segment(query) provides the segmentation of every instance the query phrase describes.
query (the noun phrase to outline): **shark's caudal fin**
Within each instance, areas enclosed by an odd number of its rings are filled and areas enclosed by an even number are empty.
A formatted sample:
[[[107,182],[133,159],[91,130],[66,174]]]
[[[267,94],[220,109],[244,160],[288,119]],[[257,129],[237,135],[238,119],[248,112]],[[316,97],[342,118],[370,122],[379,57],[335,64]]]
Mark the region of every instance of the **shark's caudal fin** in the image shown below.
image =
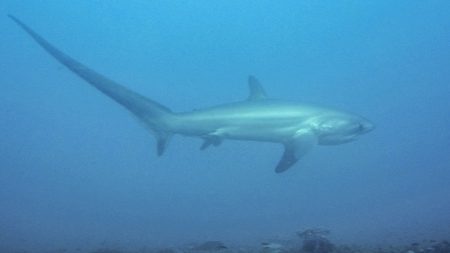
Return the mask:
[[[157,154],[162,155],[165,149],[167,142],[171,135],[169,126],[167,124],[167,119],[174,116],[170,110],[162,105],[126,88],[89,68],[61,51],[55,47],[25,24],[12,15],[7,15],[26,32],[47,52],[70,70],[89,83],[97,89],[127,109],[152,130],[157,140]]]

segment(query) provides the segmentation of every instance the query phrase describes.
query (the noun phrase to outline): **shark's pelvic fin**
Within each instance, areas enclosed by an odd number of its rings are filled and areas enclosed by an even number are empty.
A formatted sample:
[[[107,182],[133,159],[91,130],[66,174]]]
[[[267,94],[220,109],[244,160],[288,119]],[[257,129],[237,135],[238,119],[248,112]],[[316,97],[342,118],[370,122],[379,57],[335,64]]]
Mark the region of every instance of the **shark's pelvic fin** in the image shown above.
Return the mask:
[[[203,144],[201,145],[200,150],[203,150],[207,148],[212,145],[216,147],[220,145],[223,141],[223,135],[222,137],[223,131],[224,130],[219,129],[218,130],[214,132],[207,135],[202,136],[202,137],[204,140]]]
[[[248,82],[250,93],[248,99],[249,100],[255,100],[266,99],[267,97],[267,96],[261,84],[260,83],[254,76],[250,75],[248,78]]]
[[[166,132],[155,132],[155,137],[157,141],[157,154],[158,156],[162,156],[164,153],[168,144],[168,143],[173,135],[173,134]]]
[[[315,134],[310,130],[299,130],[292,139],[284,144],[285,149],[283,155],[275,169],[276,173],[280,173],[285,171],[291,167],[312,148],[317,144],[317,138]]]
[[[169,118],[174,117],[171,111],[166,107],[131,90],[119,84],[100,74],[74,59],[61,51],[50,43],[21,21],[12,15],[7,15],[27,33],[48,53],[74,73],[89,83],[94,87],[127,109],[149,128],[153,133],[157,140],[157,154],[162,155],[167,144],[170,134],[170,127],[168,126]]]
[[[208,135],[210,136],[203,137],[204,141],[200,148],[200,150],[204,150],[210,146],[212,145],[216,147],[220,145],[221,144],[223,140],[220,136],[216,135]]]

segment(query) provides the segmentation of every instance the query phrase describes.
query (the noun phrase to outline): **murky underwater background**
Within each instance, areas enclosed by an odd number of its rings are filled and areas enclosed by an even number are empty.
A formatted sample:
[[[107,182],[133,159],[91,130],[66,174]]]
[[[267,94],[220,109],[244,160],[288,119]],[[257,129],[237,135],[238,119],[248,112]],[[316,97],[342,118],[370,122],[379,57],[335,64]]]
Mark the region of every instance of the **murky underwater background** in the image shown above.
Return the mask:
[[[37,252],[65,248],[71,251],[86,251],[100,247],[120,247],[132,249],[144,247],[162,247],[221,239],[228,245],[255,245],[268,240],[297,240],[295,232],[318,227],[330,230],[330,239],[337,243],[362,244],[402,244],[425,239],[443,240],[450,238],[450,1],[92,1],[21,1],[5,0],[0,3],[0,56],[0,252],[12,252],[22,250]],[[14,14],[64,51],[101,73],[177,111],[185,111],[244,99],[248,96],[247,75],[252,74],[258,77],[271,97],[316,104],[358,113],[375,122],[377,129],[353,143],[329,147],[317,147],[296,166],[283,174],[274,174],[274,168],[282,153],[281,145],[265,143],[226,141],[220,147],[199,151],[201,140],[175,136],[163,157],[157,159],[154,138],[130,114],[81,80],[50,57],[7,17],[8,13]]]

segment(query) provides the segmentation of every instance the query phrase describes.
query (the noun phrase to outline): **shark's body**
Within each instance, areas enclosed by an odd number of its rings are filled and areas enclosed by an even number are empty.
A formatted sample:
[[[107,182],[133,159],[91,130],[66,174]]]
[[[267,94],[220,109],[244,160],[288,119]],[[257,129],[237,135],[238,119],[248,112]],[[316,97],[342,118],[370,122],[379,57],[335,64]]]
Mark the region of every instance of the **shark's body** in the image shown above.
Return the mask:
[[[283,172],[294,164],[315,145],[333,145],[353,141],[357,136],[371,131],[374,127],[372,123],[362,117],[349,113],[318,107],[269,99],[256,78],[249,76],[250,95],[246,101],[226,104],[204,109],[181,113],[175,113],[154,101],[134,92],[94,71],[60,51],[26,25],[13,16],[9,16],[52,56],[94,87],[126,108],[147,126],[154,134],[157,140],[157,155],[162,155],[170,137],[174,134],[203,138],[204,140],[201,150],[211,145],[218,146],[224,139],[247,140],[280,143],[284,145],[285,149],[284,153],[276,168],[276,172]]]

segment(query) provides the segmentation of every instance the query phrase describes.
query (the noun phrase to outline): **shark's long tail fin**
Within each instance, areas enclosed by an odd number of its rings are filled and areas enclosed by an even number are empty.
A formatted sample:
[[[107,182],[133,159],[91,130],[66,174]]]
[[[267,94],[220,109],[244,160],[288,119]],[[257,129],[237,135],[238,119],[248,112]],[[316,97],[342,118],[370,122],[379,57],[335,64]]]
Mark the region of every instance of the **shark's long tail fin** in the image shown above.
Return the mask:
[[[169,109],[156,102],[128,89],[121,85],[96,72],[59,50],[21,21],[12,15],[7,15],[26,32],[47,52],[66,67],[100,91],[126,108],[152,130],[157,140],[157,154],[162,155],[165,149],[167,142],[171,135],[170,128],[168,123],[174,115]]]

